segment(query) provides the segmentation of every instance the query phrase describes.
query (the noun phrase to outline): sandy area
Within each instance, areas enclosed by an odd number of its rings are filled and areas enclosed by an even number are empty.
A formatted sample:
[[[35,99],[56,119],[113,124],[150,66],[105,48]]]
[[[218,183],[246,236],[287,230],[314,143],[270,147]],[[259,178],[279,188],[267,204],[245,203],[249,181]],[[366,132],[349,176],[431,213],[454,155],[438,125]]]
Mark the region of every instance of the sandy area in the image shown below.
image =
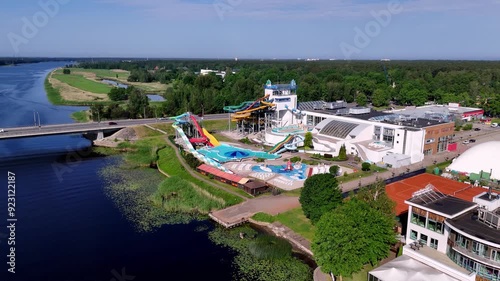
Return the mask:
[[[107,95],[99,94],[94,93],[82,90],[71,86],[56,79],[52,77],[53,71],[49,77],[49,81],[53,87],[58,89],[61,95],[64,100],[73,101],[108,101],[109,99]]]
[[[123,73],[128,73],[129,71],[121,69],[111,69],[112,72]]]
[[[123,129],[122,129],[112,135],[105,138],[101,140],[96,140],[93,142],[95,146],[112,147],[117,147],[120,142],[127,141],[127,140],[133,142],[139,139],[138,138],[136,131],[132,128],[128,127]]]

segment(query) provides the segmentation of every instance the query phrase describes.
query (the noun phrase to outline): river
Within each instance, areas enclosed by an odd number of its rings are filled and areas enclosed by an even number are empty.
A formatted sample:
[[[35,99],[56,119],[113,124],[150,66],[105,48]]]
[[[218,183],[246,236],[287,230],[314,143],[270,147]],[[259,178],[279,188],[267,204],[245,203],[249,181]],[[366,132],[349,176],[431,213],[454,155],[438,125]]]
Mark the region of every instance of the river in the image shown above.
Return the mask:
[[[79,135],[63,135],[9,140],[0,140],[0,258],[0,280],[32,281],[41,280],[59,281],[184,280],[231,280],[234,271],[232,265],[234,255],[230,250],[214,245],[206,235],[215,226],[209,221],[194,222],[186,225],[167,225],[149,233],[138,233],[122,215],[113,202],[104,194],[104,183],[97,173],[104,166],[113,164],[116,159],[108,157],[80,159],[71,151],[91,144]],[[41,125],[72,122],[70,113],[84,109],[80,107],[52,106],[47,100],[43,85],[47,72],[70,62],[45,62],[33,64],[24,64],[13,67],[0,67],[0,128],[34,125],[34,118],[40,117]],[[8,172],[15,173],[15,231],[11,232],[7,227],[7,200]],[[8,236],[14,235],[15,246],[15,273],[8,272],[8,257],[10,250]]]

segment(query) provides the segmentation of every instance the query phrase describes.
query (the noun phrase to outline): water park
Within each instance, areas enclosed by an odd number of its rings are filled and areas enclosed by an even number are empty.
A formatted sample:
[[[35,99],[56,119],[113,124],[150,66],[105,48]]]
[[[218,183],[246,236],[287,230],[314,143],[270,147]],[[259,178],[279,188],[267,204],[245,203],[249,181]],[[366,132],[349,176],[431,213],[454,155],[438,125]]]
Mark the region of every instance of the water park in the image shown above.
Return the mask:
[[[188,112],[178,116],[172,117],[178,143],[202,162],[228,174],[234,174],[262,181],[271,186],[289,190],[302,187],[305,179],[313,174],[329,172],[329,166],[322,164],[313,166],[302,163],[284,163],[283,159],[291,158],[299,153],[306,159],[311,155],[319,155],[329,159],[338,156],[341,149],[345,149],[347,154],[364,162],[372,163],[383,167],[399,167],[423,161],[423,152],[426,127],[437,125],[427,120],[423,123],[411,119],[386,120],[384,116],[393,116],[393,113],[371,112],[370,108],[349,105],[342,101],[327,103],[320,101],[299,103],[297,97],[297,85],[294,80],[287,84],[273,84],[268,80],[264,87],[264,95],[252,101],[245,101],[238,105],[224,106],[223,110],[228,114],[228,125],[235,121],[236,125],[225,133],[236,141],[221,143],[198,123],[196,116]],[[312,138],[312,145],[304,148],[305,135],[309,133]],[[342,167],[345,173],[349,173],[359,167]],[[241,144],[238,140],[246,138],[252,145]]]

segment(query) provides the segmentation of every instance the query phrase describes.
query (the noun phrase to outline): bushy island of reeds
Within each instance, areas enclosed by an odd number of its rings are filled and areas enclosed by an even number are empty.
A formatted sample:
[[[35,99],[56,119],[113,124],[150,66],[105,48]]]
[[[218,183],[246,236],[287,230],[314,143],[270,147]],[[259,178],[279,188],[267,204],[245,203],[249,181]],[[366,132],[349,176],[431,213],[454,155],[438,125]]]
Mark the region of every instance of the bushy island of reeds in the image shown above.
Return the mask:
[[[100,171],[100,175],[106,182],[105,192],[138,231],[151,231],[165,224],[175,224],[188,223],[194,220],[206,220],[208,212],[242,202],[241,198],[217,188],[215,184],[209,184],[194,177],[182,166],[177,157],[174,148],[167,144],[169,140],[166,136],[153,133],[133,143],[128,142],[120,143],[116,149],[102,148],[95,148],[96,152],[103,154],[115,154],[113,163]],[[216,226],[208,231],[209,238],[216,244],[231,248],[236,254],[234,261],[235,269],[234,280],[263,281],[295,280],[299,281],[312,280],[312,272],[308,265],[292,255],[292,248],[288,242],[257,231],[248,226],[240,227],[228,230]]]

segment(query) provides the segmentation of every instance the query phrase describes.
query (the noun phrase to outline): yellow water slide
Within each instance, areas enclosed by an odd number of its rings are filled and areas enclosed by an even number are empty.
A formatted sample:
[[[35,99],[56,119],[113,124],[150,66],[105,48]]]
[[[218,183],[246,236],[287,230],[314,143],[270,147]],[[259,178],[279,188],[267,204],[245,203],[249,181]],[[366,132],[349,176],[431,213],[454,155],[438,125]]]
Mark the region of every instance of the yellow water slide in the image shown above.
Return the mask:
[[[211,144],[215,147],[220,145],[220,142],[211,134],[204,128],[202,128],[203,132],[205,135],[209,140]]]

